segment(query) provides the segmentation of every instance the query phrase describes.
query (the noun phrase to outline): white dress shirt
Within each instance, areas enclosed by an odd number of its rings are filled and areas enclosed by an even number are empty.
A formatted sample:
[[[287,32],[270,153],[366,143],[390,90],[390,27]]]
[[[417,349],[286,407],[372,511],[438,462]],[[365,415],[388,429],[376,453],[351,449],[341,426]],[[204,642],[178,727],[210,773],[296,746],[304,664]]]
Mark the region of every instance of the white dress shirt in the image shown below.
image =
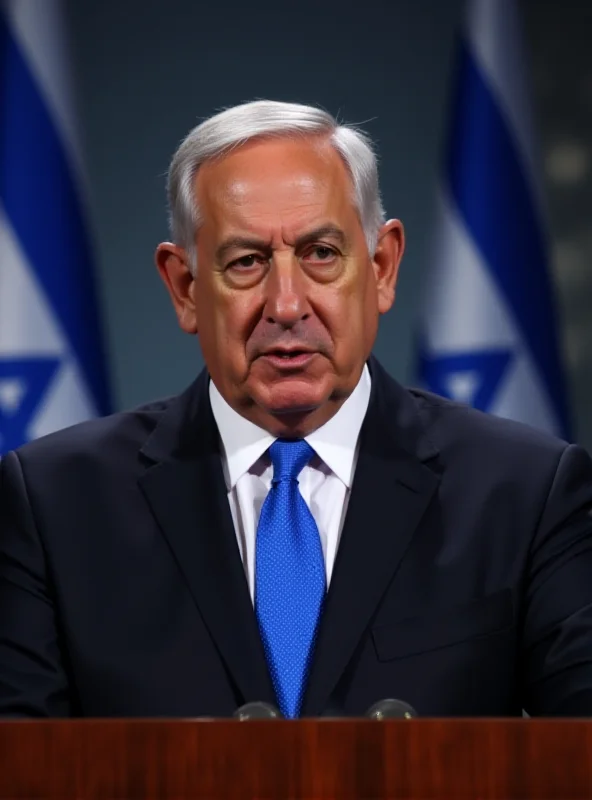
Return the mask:
[[[356,467],[359,433],[369,404],[371,379],[366,365],[357,386],[334,416],[321,427],[305,438],[316,454],[300,473],[299,480],[300,491],[312,514],[319,530],[326,569],[327,587],[329,585]],[[221,439],[223,467],[232,517],[252,600],[255,592],[255,539],[261,508],[270,489],[273,470],[267,450],[276,438],[243,417],[229,406],[211,380],[209,386],[211,406]]]

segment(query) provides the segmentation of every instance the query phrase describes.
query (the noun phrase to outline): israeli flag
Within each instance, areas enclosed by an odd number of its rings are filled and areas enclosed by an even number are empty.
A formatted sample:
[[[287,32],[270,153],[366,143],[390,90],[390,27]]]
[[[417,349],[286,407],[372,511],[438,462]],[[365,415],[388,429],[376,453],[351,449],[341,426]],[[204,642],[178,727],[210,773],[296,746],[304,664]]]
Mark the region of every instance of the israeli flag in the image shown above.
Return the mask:
[[[93,282],[93,261],[86,228],[81,163],[72,111],[70,85],[60,0],[0,0],[0,454],[33,438],[108,411],[109,403]]]
[[[433,391],[500,416],[522,421],[568,438],[568,418],[542,212],[542,193],[536,166],[517,11],[514,0],[470,0],[467,26],[462,34],[451,117],[451,130],[439,200],[439,216],[433,267],[428,274],[420,337],[420,376],[423,384]]]

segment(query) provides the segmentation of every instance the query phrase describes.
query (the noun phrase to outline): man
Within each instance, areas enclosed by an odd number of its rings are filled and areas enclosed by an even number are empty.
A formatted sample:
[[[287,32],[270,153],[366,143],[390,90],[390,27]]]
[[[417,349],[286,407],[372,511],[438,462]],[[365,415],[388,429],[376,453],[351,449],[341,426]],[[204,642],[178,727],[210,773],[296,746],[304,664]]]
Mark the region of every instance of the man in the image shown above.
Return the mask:
[[[495,419],[432,395],[400,388],[371,356],[379,316],[391,307],[405,242],[398,220],[383,221],[374,155],[364,137],[315,108],[263,101],[229,109],[193,129],[173,158],[169,182],[173,242],[159,245],[155,259],[184,331],[199,338],[208,368],[182,396],[62,431],[7,455],[0,469],[0,712],[6,716],[229,715],[247,700],[277,703],[285,715],[361,714],[379,698],[400,697],[424,715],[590,714],[592,704],[592,467],[584,451],[517,424]]]

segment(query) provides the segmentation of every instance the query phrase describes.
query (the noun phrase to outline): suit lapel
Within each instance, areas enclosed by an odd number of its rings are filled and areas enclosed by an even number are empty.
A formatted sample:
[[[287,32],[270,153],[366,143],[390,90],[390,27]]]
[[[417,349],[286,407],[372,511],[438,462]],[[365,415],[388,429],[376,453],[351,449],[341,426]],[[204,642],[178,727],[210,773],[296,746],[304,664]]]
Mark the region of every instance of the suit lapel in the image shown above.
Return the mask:
[[[140,486],[168,543],[213,640],[245,700],[276,702],[268,672],[231,517],[220,459],[217,431],[209,403],[207,375],[203,372],[193,388],[168,410],[143,449],[143,455],[154,462],[140,479]]]
[[[371,401],[361,433],[359,455],[348,509],[324,611],[303,710],[304,715],[322,714],[331,693],[346,667],[367,627],[389,583],[393,579],[424,513],[438,485],[438,476],[424,462],[438,454],[427,440],[412,396],[389,378],[375,361],[370,361],[373,383]]]

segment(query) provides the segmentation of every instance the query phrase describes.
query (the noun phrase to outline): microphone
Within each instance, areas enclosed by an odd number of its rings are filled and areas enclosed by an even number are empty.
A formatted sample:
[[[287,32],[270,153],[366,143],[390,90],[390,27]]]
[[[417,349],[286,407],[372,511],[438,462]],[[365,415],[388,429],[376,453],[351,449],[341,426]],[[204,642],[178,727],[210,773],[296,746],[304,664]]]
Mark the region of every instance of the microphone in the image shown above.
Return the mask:
[[[381,721],[387,719],[411,719],[418,716],[416,711],[412,706],[405,702],[397,699],[382,699],[370,707],[366,713],[366,716],[371,719]]]
[[[245,703],[234,712],[233,717],[239,721],[245,721],[266,719],[270,720],[275,719],[282,719],[284,715],[272,704],[260,701]]]

